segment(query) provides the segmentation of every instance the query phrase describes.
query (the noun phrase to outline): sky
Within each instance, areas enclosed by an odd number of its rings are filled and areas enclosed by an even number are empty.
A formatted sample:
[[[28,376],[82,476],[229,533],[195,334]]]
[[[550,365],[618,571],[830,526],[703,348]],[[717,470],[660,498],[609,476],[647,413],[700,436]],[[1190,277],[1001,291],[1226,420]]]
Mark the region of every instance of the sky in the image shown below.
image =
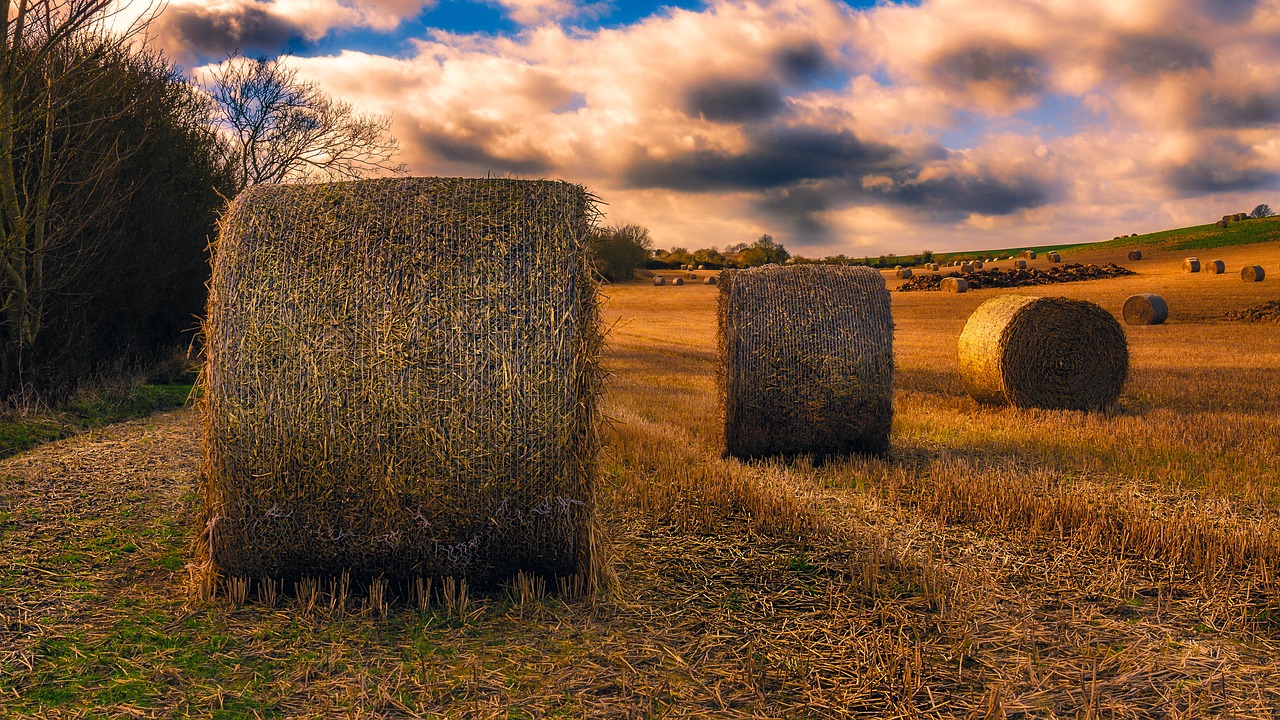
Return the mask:
[[[151,31],[154,41],[197,78],[235,49],[250,55],[288,53],[299,74],[367,113],[388,114],[412,175],[555,178],[583,184],[602,200],[606,224],[639,223],[649,228],[658,247],[722,248],[770,233],[794,254],[855,256],[1090,241],[1208,222],[1262,203],[1280,204],[1280,0],[926,0],[902,3],[828,0],[632,2],[613,0],[171,0]]]

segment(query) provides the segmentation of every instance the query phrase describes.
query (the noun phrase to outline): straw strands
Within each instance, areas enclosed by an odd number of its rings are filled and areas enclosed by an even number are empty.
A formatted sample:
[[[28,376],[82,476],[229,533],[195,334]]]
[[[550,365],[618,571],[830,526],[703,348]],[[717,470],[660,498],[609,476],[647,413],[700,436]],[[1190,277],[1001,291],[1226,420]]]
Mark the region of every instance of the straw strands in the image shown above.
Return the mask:
[[[885,453],[888,449],[893,407],[893,328],[889,295],[883,277],[872,268],[809,265],[789,267],[767,267],[721,273],[719,302],[720,385],[724,420],[726,455],[742,458],[811,455],[821,458],[850,452]]]
[[[1051,409],[1089,410],[1106,408],[1117,400],[1128,374],[1128,350],[1124,331],[1112,315],[1093,303],[1073,299],[1006,295],[988,300],[972,314],[961,333],[958,346],[960,373],[967,392],[979,402]]]
[[[1123,303],[1122,315],[1126,323],[1130,325],[1154,325],[1163,324],[1168,316],[1168,305],[1160,295],[1149,293],[1132,295]]]
[[[1254,265],[1245,265],[1241,271],[1241,279],[1246,282],[1262,282],[1265,278],[1265,272],[1262,266]]]
[[[256,186],[241,194],[227,212],[215,250],[207,321],[202,407],[207,551],[215,567],[230,576],[287,578],[448,576],[488,585],[525,571],[546,576],[577,576],[594,585],[601,569],[595,504],[602,341],[588,232],[597,212],[585,189],[564,182],[411,178],[310,185]]]

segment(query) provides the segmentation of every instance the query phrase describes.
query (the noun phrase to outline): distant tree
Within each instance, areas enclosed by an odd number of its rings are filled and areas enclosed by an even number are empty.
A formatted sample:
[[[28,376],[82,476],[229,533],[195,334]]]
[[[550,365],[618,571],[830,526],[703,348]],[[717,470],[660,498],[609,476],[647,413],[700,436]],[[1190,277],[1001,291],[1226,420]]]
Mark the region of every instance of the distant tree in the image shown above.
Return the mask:
[[[933,251],[925,249],[920,255],[921,262],[926,263],[931,263],[933,259]]]
[[[1263,218],[1272,216],[1274,214],[1268,204],[1260,204],[1253,209],[1253,210],[1250,214],[1251,217],[1256,218]]]
[[[593,243],[601,274],[609,281],[614,282],[632,279],[636,268],[642,266],[653,253],[653,243],[648,230],[642,226],[634,224],[628,224],[602,228],[593,235]]]
[[[401,151],[398,141],[390,134],[390,116],[357,113],[351,104],[332,98],[315,83],[303,80],[280,58],[248,58],[233,52],[211,75],[212,87],[210,93],[217,107],[217,126],[226,138],[226,161],[235,171],[238,186],[306,179],[334,180],[359,178],[380,172],[406,173],[405,165],[394,161]]]

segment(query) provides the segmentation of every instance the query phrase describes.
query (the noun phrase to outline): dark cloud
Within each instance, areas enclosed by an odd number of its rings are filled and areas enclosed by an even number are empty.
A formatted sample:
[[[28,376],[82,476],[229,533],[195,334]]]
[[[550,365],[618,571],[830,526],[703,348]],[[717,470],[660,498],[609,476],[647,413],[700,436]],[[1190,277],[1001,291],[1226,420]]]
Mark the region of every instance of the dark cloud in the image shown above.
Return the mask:
[[[670,159],[644,159],[632,165],[624,174],[631,187],[660,187],[685,191],[762,190],[790,185],[801,181],[850,175],[859,176],[893,167],[902,162],[901,151],[887,144],[863,142],[849,131],[833,131],[813,126],[762,128],[751,133],[751,148],[737,154],[714,150],[693,151]]]
[[[213,10],[188,6],[169,7],[162,15],[160,21],[186,47],[199,56],[207,59],[224,56],[229,52],[239,50],[247,53],[262,52],[273,54],[286,50],[297,51],[305,48],[305,35],[301,27],[269,11],[265,5],[254,3],[238,7]]]
[[[1230,23],[1239,23],[1250,19],[1253,15],[1258,4],[1258,0],[1194,0],[1202,15],[1213,20]]]
[[[494,153],[487,148],[497,139],[493,130],[483,127],[473,127],[461,133],[451,134],[435,128],[420,128],[416,134],[415,146],[425,149],[432,156],[426,163],[433,166],[435,161],[443,160],[451,163],[465,166],[471,171],[481,173],[513,173],[523,175],[545,175],[552,169],[552,164],[548,159],[533,154],[523,157],[505,157]]]
[[[1236,129],[1268,126],[1280,123],[1280,96],[1257,92],[1236,96],[1225,96],[1209,94],[1202,98],[1196,113],[1196,120],[1199,127],[1222,129]]]
[[[1183,36],[1161,35],[1127,35],[1118,38],[1106,54],[1107,66],[1128,75],[1145,77],[1194,69],[1211,68],[1213,60],[1212,55],[1208,49],[1197,41]]]
[[[793,83],[808,83],[832,71],[832,66],[823,48],[816,43],[809,42],[783,48],[775,54],[774,65],[784,78]]]
[[[1262,170],[1245,165],[1243,160],[1238,156],[1224,153],[1221,157],[1199,158],[1188,163],[1176,165],[1166,171],[1166,182],[1183,196],[1194,196],[1209,193],[1229,192],[1261,189],[1275,186],[1280,177],[1276,172]]]
[[[1043,205],[1052,198],[1053,188],[1040,179],[1026,174],[1005,180],[986,173],[974,175],[953,175],[895,184],[889,187],[871,191],[871,197],[880,197],[892,204],[923,209],[935,215],[947,216],[974,213],[989,215],[1004,215]]]
[[[785,108],[782,98],[781,89],[773,80],[737,80],[721,79],[707,82],[691,89],[686,96],[685,110],[688,115],[716,122],[739,122],[765,119],[775,116]]]
[[[1028,50],[996,41],[971,45],[940,54],[933,59],[929,67],[931,75],[940,83],[953,89],[962,90],[981,84],[996,88],[1004,95],[1011,98],[1030,96],[1040,93],[1044,86],[1044,63],[1038,55]]]

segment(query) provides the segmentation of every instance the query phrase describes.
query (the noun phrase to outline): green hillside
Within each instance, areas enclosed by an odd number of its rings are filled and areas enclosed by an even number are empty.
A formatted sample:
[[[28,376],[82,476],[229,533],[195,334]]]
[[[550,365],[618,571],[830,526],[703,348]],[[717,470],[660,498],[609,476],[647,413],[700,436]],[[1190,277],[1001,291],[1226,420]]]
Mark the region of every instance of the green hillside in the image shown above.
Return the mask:
[[[1041,253],[1055,249],[1064,255],[1113,248],[1157,248],[1165,250],[1205,249],[1276,241],[1280,241],[1280,215],[1262,219],[1252,219],[1232,223],[1224,229],[1212,224],[1174,229],[1093,243],[1074,244],[1038,245],[937,254],[934,260],[944,262],[994,256],[1007,257],[1029,249]]]

